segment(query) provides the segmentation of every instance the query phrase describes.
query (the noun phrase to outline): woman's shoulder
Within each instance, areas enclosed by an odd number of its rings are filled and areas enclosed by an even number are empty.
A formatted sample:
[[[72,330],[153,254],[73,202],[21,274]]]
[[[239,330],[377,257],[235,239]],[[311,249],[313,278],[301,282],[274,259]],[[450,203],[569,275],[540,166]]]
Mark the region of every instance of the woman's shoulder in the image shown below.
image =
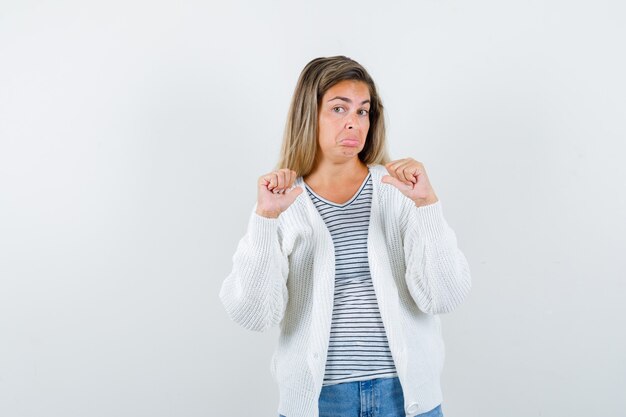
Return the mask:
[[[406,198],[395,186],[386,183],[382,183],[382,179],[385,175],[389,175],[389,173],[384,165],[380,164],[372,164],[368,166],[369,170],[372,176],[372,179],[378,191],[378,195],[379,199],[395,203],[400,203]]]
[[[382,176],[386,175],[387,171],[384,165],[378,164],[371,164],[369,165],[368,166],[369,170],[373,177],[378,177],[382,178]]]

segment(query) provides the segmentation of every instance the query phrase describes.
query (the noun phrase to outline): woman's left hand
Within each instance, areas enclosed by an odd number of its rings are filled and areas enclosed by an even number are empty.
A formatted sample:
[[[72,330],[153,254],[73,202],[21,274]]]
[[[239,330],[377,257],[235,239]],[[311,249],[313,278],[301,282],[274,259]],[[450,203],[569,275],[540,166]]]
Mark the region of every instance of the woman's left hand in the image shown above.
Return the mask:
[[[422,163],[411,158],[406,158],[388,162],[385,166],[390,175],[384,175],[381,182],[393,185],[414,202],[417,207],[435,203],[438,199],[431,185],[425,169]]]

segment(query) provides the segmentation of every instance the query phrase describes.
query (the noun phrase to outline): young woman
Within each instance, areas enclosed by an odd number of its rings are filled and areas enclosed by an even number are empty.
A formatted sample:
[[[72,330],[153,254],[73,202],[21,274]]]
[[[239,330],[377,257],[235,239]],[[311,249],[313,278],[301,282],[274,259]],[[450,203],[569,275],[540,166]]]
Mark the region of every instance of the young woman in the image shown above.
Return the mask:
[[[440,377],[445,356],[439,314],[450,312],[466,298],[471,286],[469,266],[448,223],[422,163],[409,157],[390,161],[386,151],[383,106],[372,78],[360,64],[344,56],[314,59],[306,65],[299,78],[290,107],[279,163],[273,171],[258,177],[258,199],[249,219],[248,227],[234,254],[232,271],[222,284],[220,298],[231,319],[248,329],[259,331],[280,324],[279,344],[271,360],[271,371],[279,386],[280,398],[278,412],[283,417],[337,417],[360,416],[383,417],[442,416]]]

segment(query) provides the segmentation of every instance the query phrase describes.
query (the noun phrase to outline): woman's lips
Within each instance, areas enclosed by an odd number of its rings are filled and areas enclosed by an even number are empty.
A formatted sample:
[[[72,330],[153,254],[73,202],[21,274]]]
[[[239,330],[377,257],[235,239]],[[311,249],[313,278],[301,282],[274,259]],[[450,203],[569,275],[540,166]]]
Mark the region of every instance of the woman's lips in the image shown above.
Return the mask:
[[[358,140],[354,139],[345,139],[341,141],[341,145],[346,146],[354,147],[358,146],[359,142]]]

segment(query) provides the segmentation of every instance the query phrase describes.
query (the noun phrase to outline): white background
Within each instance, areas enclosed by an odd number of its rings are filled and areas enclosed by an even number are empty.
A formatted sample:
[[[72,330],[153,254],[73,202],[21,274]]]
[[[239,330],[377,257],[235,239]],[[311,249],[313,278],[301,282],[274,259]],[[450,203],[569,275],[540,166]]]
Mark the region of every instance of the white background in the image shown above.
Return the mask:
[[[423,162],[473,274],[473,291],[463,305],[442,319],[447,350],[443,381],[445,417],[612,416],[624,415],[626,380],[624,317],[626,288],[626,213],[624,152],[626,107],[625,6],[621,1],[379,1],[307,2],[116,1],[110,2],[0,0],[0,415],[4,417],[277,416],[278,391],[268,368],[278,329],[255,334],[230,322],[218,298],[219,286],[232,267],[231,259],[256,198],[255,180],[276,163],[289,102],[299,73],[307,62],[318,56],[347,55],[364,65],[377,83],[385,106],[392,159],[412,157]]]

